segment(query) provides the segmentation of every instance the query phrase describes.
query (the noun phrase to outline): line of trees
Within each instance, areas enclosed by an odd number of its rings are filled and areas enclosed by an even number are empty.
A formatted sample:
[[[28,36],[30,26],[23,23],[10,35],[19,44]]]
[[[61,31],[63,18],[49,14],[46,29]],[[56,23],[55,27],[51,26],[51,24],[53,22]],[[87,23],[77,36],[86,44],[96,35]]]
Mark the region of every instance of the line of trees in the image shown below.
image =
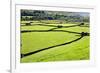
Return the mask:
[[[77,15],[74,11],[73,13],[71,12],[63,12],[51,11],[47,11],[33,10],[21,10],[21,20],[63,20],[71,22],[83,22],[81,21],[85,22],[89,22],[89,16],[81,16],[81,15],[77,13]]]

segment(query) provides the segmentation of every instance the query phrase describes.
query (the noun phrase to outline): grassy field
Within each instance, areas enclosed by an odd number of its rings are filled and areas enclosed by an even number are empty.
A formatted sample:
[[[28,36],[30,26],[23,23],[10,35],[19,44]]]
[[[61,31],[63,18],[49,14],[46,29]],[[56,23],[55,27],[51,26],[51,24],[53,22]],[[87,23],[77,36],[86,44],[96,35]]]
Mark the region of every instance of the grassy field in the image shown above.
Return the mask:
[[[27,26],[23,24],[25,23],[29,23],[30,21],[22,21],[21,24],[21,31],[33,31],[31,32],[21,32],[21,54],[26,54],[32,52],[48,47],[64,43],[72,41],[80,37],[81,35],[82,34],[77,34],[80,33],[85,32],[89,33],[89,27],[79,26],[72,27],[66,28],[61,27],[63,28],[52,29],[55,30],[63,30],[68,32],[57,31],[59,32],[52,31],[48,32],[37,32],[39,31],[34,32],[34,30],[38,30],[42,31],[45,30],[49,30],[53,28],[56,28],[54,27],[43,26],[41,26],[37,24],[41,24],[58,26],[59,25],[63,26],[67,26],[78,25],[75,23],[76,24],[68,23],[69,24],[66,23],[58,24],[53,21],[55,23],[51,23],[50,25],[50,21],[46,21],[46,24],[45,21],[39,22],[41,21],[31,21],[32,22],[30,26]],[[36,53],[26,56],[22,58],[21,59],[21,63],[39,62],[43,62],[56,61],[61,61],[78,60],[89,60],[89,52],[90,46],[89,48],[90,41],[90,37],[88,36],[84,36],[84,37],[77,41],[73,42],[72,43],[60,46],[51,48],[46,50],[40,51]],[[77,33],[75,33],[76,31]]]

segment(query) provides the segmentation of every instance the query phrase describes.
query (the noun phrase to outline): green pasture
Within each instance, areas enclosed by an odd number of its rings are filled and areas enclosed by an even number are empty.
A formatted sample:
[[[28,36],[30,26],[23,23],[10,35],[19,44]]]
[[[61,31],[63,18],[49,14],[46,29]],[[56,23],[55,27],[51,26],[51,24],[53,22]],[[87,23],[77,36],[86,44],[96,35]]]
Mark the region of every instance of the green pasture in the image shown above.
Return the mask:
[[[57,47],[51,48],[47,50],[41,51],[37,53],[29,55],[30,56],[26,56],[22,58],[21,59],[21,63],[40,62],[44,62],[57,61],[61,61],[78,60],[89,60],[90,57],[89,56],[90,52],[89,54],[90,44],[89,46],[90,42],[90,37],[88,36],[84,36],[83,38],[75,42],[65,45]],[[71,33],[65,32],[27,32],[23,33],[21,32],[21,54],[25,54],[31,52],[32,52],[48,47],[60,44],[67,42],[69,42],[80,37],[80,34]],[[56,21],[31,21],[32,22],[30,26],[22,26],[23,25],[26,23],[29,23],[30,21],[22,21],[21,23],[21,27],[21,31],[27,30],[48,30],[56,27],[40,26],[35,24],[38,24],[53,25],[57,26],[60,25],[65,26],[76,25],[76,23],[64,23],[60,24],[54,23],[56,24],[52,23],[50,24],[50,22],[58,22]],[[68,28],[63,28],[53,29],[56,30],[62,30],[76,32],[80,33],[83,32],[88,32],[89,34],[89,27],[77,26]],[[45,23],[48,22],[48,24]]]

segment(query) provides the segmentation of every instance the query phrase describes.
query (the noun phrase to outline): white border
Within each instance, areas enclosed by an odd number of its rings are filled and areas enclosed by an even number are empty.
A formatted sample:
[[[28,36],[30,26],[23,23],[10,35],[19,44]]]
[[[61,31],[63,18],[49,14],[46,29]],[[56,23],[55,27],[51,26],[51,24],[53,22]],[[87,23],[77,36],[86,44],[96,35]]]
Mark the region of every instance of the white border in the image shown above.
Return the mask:
[[[95,52],[94,47],[95,49],[95,27],[94,29],[95,25],[94,23],[95,21],[94,17],[95,15],[95,9],[92,7],[88,8],[90,7],[84,6],[81,8],[81,6],[77,5],[73,6],[75,5],[71,6],[71,5],[66,6],[68,5],[62,6],[53,6],[37,5],[33,5],[29,4],[31,5],[27,4],[29,5],[25,4],[14,4],[14,7],[12,7],[12,22],[11,22],[12,24],[11,29],[12,27],[11,33],[12,31],[12,44],[11,49],[12,47],[11,52],[12,53],[11,56],[12,56],[11,59],[11,72],[13,73],[19,71],[27,71],[36,70],[55,69],[63,69],[70,68],[75,67],[73,68],[86,67],[91,66],[95,64],[94,60]],[[89,12],[90,14],[90,22],[91,26],[90,31],[91,35],[90,38],[91,36],[90,42],[91,40],[90,44],[91,44],[90,46],[91,50],[90,61],[72,61],[60,62],[56,62],[40,63],[36,63],[30,64],[32,63],[24,64],[20,64],[20,42],[19,44],[20,38],[20,11],[19,13],[20,9],[25,9],[40,10],[44,10],[59,11],[68,11],[72,12],[70,11],[75,12]],[[19,48],[18,50],[16,49]]]

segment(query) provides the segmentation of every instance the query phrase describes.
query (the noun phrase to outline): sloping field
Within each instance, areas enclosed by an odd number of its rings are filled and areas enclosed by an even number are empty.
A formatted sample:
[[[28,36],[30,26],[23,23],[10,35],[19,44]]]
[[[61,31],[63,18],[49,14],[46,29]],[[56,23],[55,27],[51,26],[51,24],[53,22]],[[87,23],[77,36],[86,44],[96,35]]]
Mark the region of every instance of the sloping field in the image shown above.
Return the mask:
[[[89,35],[85,34],[85,35],[81,33],[84,32],[89,34],[89,27],[79,26],[79,24],[46,24],[41,25],[39,21],[39,26],[37,23],[37,25],[32,23],[32,25],[28,26],[24,25],[23,27],[21,24],[21,63],[39,62],[44,62],[55,61],[59,61],[76,60],[89,60],[89,49],[90,49],[89,47],[90,39]],[[52,25],[54,26],[46,26],[48,25]]]

